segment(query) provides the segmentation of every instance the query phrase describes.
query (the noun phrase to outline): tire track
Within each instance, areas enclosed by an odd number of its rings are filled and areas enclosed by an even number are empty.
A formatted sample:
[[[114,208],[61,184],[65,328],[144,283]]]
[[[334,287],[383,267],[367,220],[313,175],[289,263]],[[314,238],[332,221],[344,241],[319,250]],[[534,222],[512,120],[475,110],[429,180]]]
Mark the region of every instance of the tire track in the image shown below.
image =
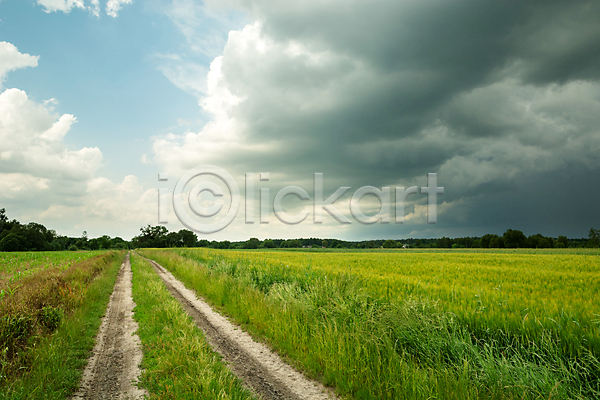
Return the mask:
[[[80,387],[76,394],[72,398],[73,400],[120,399],[126,400],[143,399],[147,392],[137,388],[136,383],[141,372],[139,366],[142,359],[142,354],[139,337],[135,333],[138,327],[137,322],[132,318],[135,305],[132,298],[132,276],[129,253],[127,254],[120,271],[104,317],[101,324],[92,355],[85,369]]]
[[[254,392],[266,400],[297,400],[304,399],[319,400],[336,399],[335,395],[318,382],[310,380],[286,363],[266,346],[253,340],[251,336],[212,309],[205,301],[196,297],[195,293],[187,288],[162,266],[150,259],[145,259],[150,262],[170,292],[182,305],[188,314],[193,317],[198,326],[205,332],[207,340],[214,350],[221,354],[231,370],[239,378]]]

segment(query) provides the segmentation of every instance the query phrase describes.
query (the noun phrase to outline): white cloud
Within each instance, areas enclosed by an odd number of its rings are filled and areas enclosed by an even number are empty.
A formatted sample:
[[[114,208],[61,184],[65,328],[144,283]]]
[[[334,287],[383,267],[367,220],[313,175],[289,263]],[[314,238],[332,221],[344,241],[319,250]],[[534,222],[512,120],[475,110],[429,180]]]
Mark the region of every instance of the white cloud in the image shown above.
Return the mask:
[[[19,198],[24,194],[31,194],[32,192],[43,193],[49,189],[49,179],[36,177],[29,174],[17,173],[4,173],[0,172],[0,196],[3,200]],[[1,153],[2,155],[6,153]]]
[[[199,97],[206,93],[206,82],[205,78],[208,71],[205,66],[192,62],[183,60],[181,56],[177,55],[165,55],[159,54],[155,56],[159,61],[158,69],[177,87],[191,94]]]
[[[138,233],[139,227],[149,224],[156,224],[157,214],[157,189],[144,190],[135,176],[130,175],[125,177],[121,183],[114,183],[108,179],[102,177],[94,178],[88,181],[84,192],[74,204],[55,203],[50,205],[45,209],[34,214],[33,218],[57,229],[60,233],[75,235],[85,229],[92,237],[107,234],[114,236],[124,236],[125,240]]]
[[[47,13],[59,11],[63,12],[68,13],[74,8],[85,8],[84,1],[82,0],[37,0],[38,4],[43,6]]]
[[[125,5],[133,3],[133,0],[108,0],[106,4],[106,14],[112,17],[117,17],[119,12],[122,8]]]
[[[38,4],[44,7],[44,11],[48,13],[60,11],[67,13],[76,8],[82,9],[86,9],[95,16],[100,18],[101,8],[100,0],[89,0],[87,7],[85,0],[37,0]],[[124,5],[132,4],[134,0],[107,0],[105,6],[105,11],[107,15],[115,18],[118,16],[118,12],[122,9]]]
[[[18,89],[6,89],[0,96],[0,152],[11,156],[3,157],[0,161],[0,171],[16,171],[50,179],[68,179],[78,181],[90,179],[101,163],[102,155],[98,148],[85,148],[78,150],[68,150],[62,140],[76,120],[74,116],[67,114],[61,116],[57,119],[41,105],[29,100],[26,93]]]
[[[70,149],[65,140],[77,119],[71,114],[54,114],[54,107],[58,102],[54,97],[41,103],[29,99],[25,91],[12,88],[0,91],[0,200],[11,216],[23,221],[32,220],[43,223],[63,234],[77,235],[84,229],[95,235],[108,234],[116,235],[124,232],[133,235],[139,226],[148,223],[153,223],[156,218],[156,189],[143,190],[134,175],[126,176],[122,182],[116,184],[105,178],[95,176],[102,163],[102,152],[96,147]],[[20,67],[37,65],[37,57],[19,53],[11,43],[1,42],[0,47],[0,71],[6,72]]]
[[[87,8],[97,17],[100,17],[100,1],[98,0],[91,0],[91,6]]]
[[[10,43],[3,41],[0,44],[0,85],[8,72],[18,69],[28,67],[36,67],[38,64],[39,56],[32,56],[28,54],[20,53],[17,48],[17,47]]]

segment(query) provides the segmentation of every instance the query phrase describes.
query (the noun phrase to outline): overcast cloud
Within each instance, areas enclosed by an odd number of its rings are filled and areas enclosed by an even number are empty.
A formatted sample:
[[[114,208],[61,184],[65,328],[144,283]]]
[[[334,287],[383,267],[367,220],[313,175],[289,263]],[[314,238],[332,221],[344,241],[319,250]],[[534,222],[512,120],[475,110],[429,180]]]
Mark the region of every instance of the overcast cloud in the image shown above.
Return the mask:
[[[229,169],[232,174],[267,171],[280,174],[280,185],[309,183],[313,172],[323,172],[331,192],[338,186],[424,186],[427,172],[437,172],[439,184],[447,189],[440,199],[447,204],[436,228],[423,224],[424,216],[402,226],[380,227],[384,233],[451,235],[471,227],[474,235],[510,227],[536,233],[585,236],[589,227],[600,224],[600,215],[588,193],[598,193],[600,162],[600,4],[595,2],[514,2],[378,1],[372,2],[344,1],[281,3],[254,1],[231,1],[227,6],[245,9],[256,21],[230,33],[222,55],[212,61],[205,95],[200,97],[200,105],[215,118],[199,132],[160,138],[154,142],[155,161],[176,175],[196,165],[213,164]],[[585,194],[574,186],[559,189],[558,184],[586,185]],[[553,196],[542,184],[562,193]],[[530,216],[523,220],[523,209],[529,210]],[[207,6],[223,8],[221,1]]]

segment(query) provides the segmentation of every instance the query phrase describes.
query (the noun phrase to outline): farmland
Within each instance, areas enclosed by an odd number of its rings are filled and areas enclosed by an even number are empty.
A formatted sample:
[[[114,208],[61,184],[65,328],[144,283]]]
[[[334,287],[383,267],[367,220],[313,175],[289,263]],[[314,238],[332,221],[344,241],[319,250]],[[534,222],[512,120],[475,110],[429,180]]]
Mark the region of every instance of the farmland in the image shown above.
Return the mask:
[[[392,300],[408,296],[436,301],[444,309],[453,313],[476,330],[502,330],[520,335],[538,337],[548,331],[557,332],[568,352],[582,351],[581,341],[600,355],[600,259],[598,251],[579,252],[579,254],[559,253],[532,254],[522,253],[421,252],[393,253],[375,253],[245,252],[228,253],[210,252],[205,257],[222,258],[238,264],[245,263],[250,267],[289,268],[300,273],[313,270],[325,274],[346,274],[359,278],[375,296]]]
[[[0,253],[0,289],[4,284],[9,286],[15,283],[23,277],[32,275],[39,271],[50,268],[59,268],[64,271],[74,263],[85,260],[101,253],[100,251],[72,252],[55,252],[49,251],[47,252],[4,252]]]
[[[112,251],[97,252],[47,252],[5,253],[1,255],[4,284],[0,304],[0,398],[14,399],[37,398],[63,398],[77,387],[85,362],[94,342],[94,338],[114,284],[124,253]]]
[[[339,393],[355,398],[587,398],[599,396],[600,312],[600,265],[597,251],[523,252],[281,252],[222,251],[203,249],[146,250],[142,253],[159,262],[185,283],[243,325],[255,335],[263,338],[303,369],[336,387]]]

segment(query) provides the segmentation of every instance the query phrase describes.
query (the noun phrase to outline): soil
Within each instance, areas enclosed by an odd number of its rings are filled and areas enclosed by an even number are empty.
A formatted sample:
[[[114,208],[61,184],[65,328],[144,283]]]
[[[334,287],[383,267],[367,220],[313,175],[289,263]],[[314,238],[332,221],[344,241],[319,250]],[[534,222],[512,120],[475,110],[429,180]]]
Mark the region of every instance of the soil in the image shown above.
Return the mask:
[[[133,317],[133,309],[135,305],[132,298],[132,276],[129,253],[121,267],[105,316],[103,317],[92,355],[84,371],[82,382],[78,392],[73,396],[72,400],[121,399],[143,399],[147,392],[137,388],[136,384],[141,372],[139,366],[142,359],[142,354],[139,338],[136,333],[138,326]]]
[[[169,272],[164,268],[152,260],[147,260],[152,263],[156,271],[165,283],[171,294],[182,304],[184,308],[194,319],[197,324],[205,333],[208,341],[214,350],[221,354],[224,361],[233,373],[241,379],[249,389],[263,399],[283,399],[287,400],[308,399],[315,400],[336,399],[335,395],[318,382],[309,379],[286,363],[265,345],[254,341],[250,335],[211,308],[204,300],[197,298],[194,292],[188,289]]]

